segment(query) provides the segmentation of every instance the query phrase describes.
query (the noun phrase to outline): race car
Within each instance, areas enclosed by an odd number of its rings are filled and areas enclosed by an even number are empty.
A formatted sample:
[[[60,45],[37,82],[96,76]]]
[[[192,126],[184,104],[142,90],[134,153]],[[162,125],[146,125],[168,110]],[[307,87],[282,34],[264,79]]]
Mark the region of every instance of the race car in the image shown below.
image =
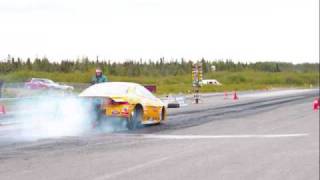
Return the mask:
[[[25,87],[29,89],[52,89],[67,90],[71,90],[75,89],[71,86],[59,84],[49,79],[37,78],[32,78],[25,83]]]
[[[166,118],[166,108],[164,103],[160,99],[156,97],[148,90],[144,87],[140,85],[135,83],[123,82],[106,82],[93,85],[89,87],[79,94],[80,97],[92,99],[93,101],[98,103],[98,106],[102,112],[102,116],[107,117],[117,117],[123,120],[127,121],[127,125],[128,129],[135,129],[143,125],[152,124],[158,124]]]

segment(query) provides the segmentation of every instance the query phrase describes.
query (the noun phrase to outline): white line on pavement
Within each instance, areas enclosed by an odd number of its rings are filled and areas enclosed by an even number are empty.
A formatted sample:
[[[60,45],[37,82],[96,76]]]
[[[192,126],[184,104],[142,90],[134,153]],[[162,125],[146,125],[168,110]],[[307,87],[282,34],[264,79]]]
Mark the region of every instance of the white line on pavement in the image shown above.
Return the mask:
[[[213,139],[232,138],[281,138],[298,137],[302,137],[310,135],[305,133],[304,133],[301,133],[297,134],[253,134],[235,135],[163,135],[147,134],[141,135],[145,138],[156,139]]]
[[[298,133],[296,134],[255,134],[233,135],[164,135],[158,134],[160,135],[152,134],[142,134],[134,135],[131,137],[136,137],[154,139],[176,139],[174,140],[181,139],[210,139],[231,138],[281,138],[298,137],[302,137],[307,136],[310,134],[302,133]],[[120,176],[130,173],[161,163],[171,158],[169,157],[165,157],[157,159],[156,159],[130,167],[124,169],[113,173],[108,173],[100,176],[94,179],[95,180],[117,179]],[[130,134],[129,137],[131,136]]]

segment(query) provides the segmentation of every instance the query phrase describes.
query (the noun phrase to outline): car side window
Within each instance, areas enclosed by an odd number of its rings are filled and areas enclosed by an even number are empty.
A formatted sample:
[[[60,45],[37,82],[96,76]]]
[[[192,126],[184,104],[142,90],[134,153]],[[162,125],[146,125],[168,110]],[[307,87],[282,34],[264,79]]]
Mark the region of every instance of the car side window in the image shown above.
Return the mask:
[[[144,96],[143,93],[143,91],[142,93],[138,86],[136,86],[135,89],[136,94],[139,96]]]
[[[140,96],[146,97],[152,99],[156,99],[152,93],[148,90],[141,86],[136,86],[136,93]]]

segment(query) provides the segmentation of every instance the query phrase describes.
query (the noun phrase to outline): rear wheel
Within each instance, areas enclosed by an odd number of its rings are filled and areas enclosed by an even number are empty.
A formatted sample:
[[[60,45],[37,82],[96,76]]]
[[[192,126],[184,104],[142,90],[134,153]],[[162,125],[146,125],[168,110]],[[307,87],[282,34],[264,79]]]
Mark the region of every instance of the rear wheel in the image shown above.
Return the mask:
[[[131,113],[128,119],[127,125],[128,129],[133,130],[131,129],[136,129],[142,127],[143,110],[141,106],[137,106]]]
[[[155,125],[159,125],[161,122],[162,121],[166,120],[165,119],[165,109],[163,106],[159,114],[159,121],[153,124]]]

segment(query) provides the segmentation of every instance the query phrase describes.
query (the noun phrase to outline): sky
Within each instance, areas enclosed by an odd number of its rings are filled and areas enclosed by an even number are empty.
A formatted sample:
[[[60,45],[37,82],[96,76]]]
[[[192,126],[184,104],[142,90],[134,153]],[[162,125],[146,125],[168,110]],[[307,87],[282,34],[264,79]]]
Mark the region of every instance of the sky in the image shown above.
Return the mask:
[[[307,62],[319,62],[319,0],[183,0],[0,0],[0,59],[6,59],[9,55],[24,58],[47,57],[54,62],[63,59],[74,59],[84,57],[122,61],[130,59],[158,59],[162,57],[169,59],[183,58],[196,60],[203,57],[207,59],[231,59],[244,62],[269,61],[278,61],[298,63]]]

